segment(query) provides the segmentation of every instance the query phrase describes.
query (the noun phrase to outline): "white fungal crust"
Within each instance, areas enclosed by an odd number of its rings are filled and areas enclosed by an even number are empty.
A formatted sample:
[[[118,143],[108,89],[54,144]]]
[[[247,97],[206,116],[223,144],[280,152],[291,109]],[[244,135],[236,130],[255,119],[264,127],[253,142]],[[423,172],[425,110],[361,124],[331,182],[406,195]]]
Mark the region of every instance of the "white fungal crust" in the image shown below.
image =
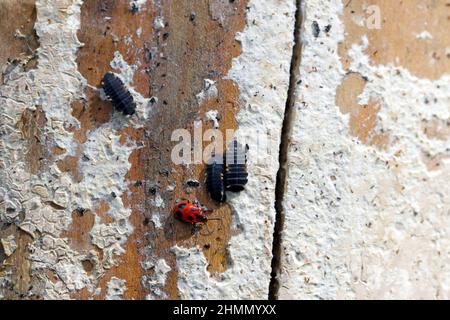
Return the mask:
[[[0,239],[0,243],[2,250],[3,248],[3,253],[7,256],[11,256],[17,248],[17,244],[14,235],[11,235],[4,238]]]
[[[142,9],[142,7],[146,4],[147,0],[132,0],[129,2],[130,10],[136,10],[138,11]]]
[[[115,51],[114,53],[114,57],[110,64],[110,65],[113,69],[120,70],[120,74],[122,79],[124,83],[129,85],[133,83],[133,78],[135,70],[136,72],[137,67],[136,65],[130,66],[124,59],[122,55],[119,51]]]
[[[219,114],[217,110],[209,110],[209,111],[205,113],[204,120],[213,123],[213,128],[215,129],[219,129]]]
[[[340,19],[342,0],[325,1],[311,0],[306,2],[302,34],[303,48],[300,71],[302,82],[296,90],[296,117],[289,153],[289,171],[284,206],[286,216],[282,240],[282,271],[280,277],[280,299],[293,299],[379,298],[386,299],[437,298],[446,299],[450,298],[450,260],[447,252],[450,242],[450,184],[450,162],[449,137],[438,139],[427,136],[422,129],[423,123],[432,119],[447,122],[450,116],[450,74],[435,81],[413,77],[405,68],[388,65],[372,66],[363,51],[369,40],[365,38],[350,50],[351,70],[368,79],[364,91],[358,98],[361,105],[367,104],[370,98],[381,102],[375,130],[383,132],[389,136],[390,143],[386,149],[364,145],[349,133],[348,116],[341,113],[336,103],[336,90],[345,77],[338,54],[338,43],[343,40],[344,26]],[[423,160],[423,154],[444,159],[438,170],[430,171]],[[321,26],[332,25],[330,37],[322,34],[316,39],[311,28],[314,20]]]
[[[154,260],[150,260],[145,262],[143,266],[144,270],[150,270],[154,273],[149,276],[143,276],[143,280],[151,289],[151,293],[147,295],[146,299],[149,300],[162,299],[166,299],[167,295],[164,291],[164,287],[166,283],[167,274],[171,271],[171,267],[168,265],[164,259],[160,259]]]
[[[177,285],[180,299],[186,300],[195,299],[199,300],[212,299],[220,299],[221,292],[218,289],[218,284],[210,280],[210,275],[206,268],[207,264],[207,260],[202,252],[198,247],[192,248],[185,248],[177,246],[174,246],[171,251],[176,255],[177,259],[178,280]]]
[[[275,185],[278,156],[278,149],[289,80],[289,72],[292,53],[295,1],[276,2],[265,0],[250,0],[246,12],[246,25],[244,31],[236,36],[242,44],[242,54],[234,60],[228,76],[239,86],[240,91],[241,109],[237,116],[240,138],[250,145],[248,169],[249,173],[249,182],[246,186],[246,190],[238,194],[229,194],[228,199],[233,211],[233,226],[241,232],[231,238],[228,248],[230,264],[226,271],[213,277],[206,270],[207,262],[202,252],[195,248],[188,249],[176,246],[173,250],[177,257],[178,281],[178,293],[182,299],[267,299],[270,279],[272,252],[272,238],[275,214],[274,209]],[[273,146],[272,153],[258,159],[257,136],[254,132],[258,129],[270,134],[269,143]]]
[[[196,95],[197,101],[199,105],[199,106],[205,101],[218,97],[218,90],[215,81],[208,79],[204,79],[204,87],[201,92]]]
[[[114,51],[114,57],[110,63],[111,68],[112,68],[119,72],[116,76],[120,78],[123,83],[125,87],[131,94],[136,104],[136,115],[127,120],[133,127],[138,128],[142,128],[145,122],[150,116],[151,111],[150,104],[151,99],[145,98],[138,92],[132,87],[134,74],[138,68],[140,63],[139,59],[134,65],[129,65],[124,59],[122,55],[119,51]],[[123,125],[123,116],[113,117],[113,122],[116,122],[119,126]],[[157,100],[156,96],[152,98]]]
[[[129,191],[125,177],[131,165],[127,160],[136,146],[133,142],[120,143],[119,129],[127,124],[123,118],[113,117],[113,121],[87,133],[87,142],[80,145],[66,128],[80,126],[78,120],[72,116],[71,103],[83,97],[86,81],[77,70],[76,54],[81,44],[78,40],[76,34],[80,26],[80,14],[81,0],[36,0],[37,18],[35,27],[40,43],[37,68],[27,72],[15,69],[4,85],[0,87],[0,127],[3,135],[0,149],[0,194],[3,208],[0,212],[0,221],[13,223],[34,237],[29,247],[31,266],[31,275],[40,281],[41,285],[35,286],[29,294],[38,294],[47,299],[68,299],[73,291],[86,288],[92,293],[104,271],[117,263],[116,257],[124,253],[124,245],[133,229],[128,220],[132,210],[124,207],[121,196]],[[24,110],[35,110],[39,105],[47,121],[41,130],[44,148],[48,150],[56,146],[66,151],[62,156],[55,155],[47,161],[45,169],[35,174],[29,172],[26,161],[28,146],[17,127]],[[72,224],[72,213],[78,208],[89,209],[93,214],[102,202],[106,202],[111,222],[105,223],[97,216],[90,234],[92,243],[104,251],[102,261],[93,249],[88,253],[81,253],[71,248],[68,239],[62,237]],[[57,161],[68,155],[74,156],[79,147],[84,155],[77,165],[82,181],[76,182],[69,173],[58,170]],[[131,126],[141,127],[146,116],[146,101],[133,92],[138,104],[138,116],[129,121]],[[94,272],[88,274],[81,263],[87,259],[94,262]],[[127,71],[127,77],[133,77]],[[120,57],[116,55],[116,63]]]
[[[107,287],[107,291],[105,299],[108,300],[122,300],[123,296],[127,289],[126,288],[126,281],[113,276],[107,284],[106,287]]]

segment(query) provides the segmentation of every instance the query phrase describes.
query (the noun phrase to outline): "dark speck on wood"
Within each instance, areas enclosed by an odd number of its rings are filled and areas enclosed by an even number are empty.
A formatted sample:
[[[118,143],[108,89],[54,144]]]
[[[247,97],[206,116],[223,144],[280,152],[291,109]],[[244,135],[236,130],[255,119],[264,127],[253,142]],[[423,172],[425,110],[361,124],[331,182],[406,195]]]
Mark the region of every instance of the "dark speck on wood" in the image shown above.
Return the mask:
[[[138,12],[139,10],[139,8],[137,4],[136,3],[132,3],[131,6],[130,10],[133,14]]]
[[[320,29],[319,25],[317,21],[314,21],[312,24],[312,29],[313,35],[316,39],[320,34]]]
[[[200,185],[199,181],[195,180],[189,180],[185,183],[190,187],[199,187]]]

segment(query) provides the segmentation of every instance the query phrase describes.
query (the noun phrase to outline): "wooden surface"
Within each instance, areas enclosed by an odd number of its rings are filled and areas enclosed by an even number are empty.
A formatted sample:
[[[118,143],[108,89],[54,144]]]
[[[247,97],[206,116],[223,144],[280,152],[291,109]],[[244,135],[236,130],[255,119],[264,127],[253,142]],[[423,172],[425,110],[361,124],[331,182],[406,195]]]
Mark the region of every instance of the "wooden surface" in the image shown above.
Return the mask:
[[[450,2],[446,0],[437,0],[433,1],[425,0],[392,1],[387,0],[343,0],[344,8],[343,21],[345,25],[346,36],[340,47],[340,54],[345,68],[348,69],[350,61],[347,53],[352,44],[361,42],[361,36],[366,36],[369,42],[369,46],[366,51],[373,65],[385,65],[392,64],[396,66],[401,66],[409,70],[413,75],[434,80],[447,73],[450,68],[450,55],[448,51],[450,44],[450,38],[448,32],[450,25]],[[368,8],[374,4],[378,8],[380,24],[379,28],[372,28],[373,14]]]
[[[70,173],[75,183],[83,180],[78,165],[88,134],[111,120],[113,108],[109,102],[102,101],[97,91],[104,73],[113,70],[110,63],[118,51],[127,63],[136,67],[132,87],[145,98],[157,97],[157,102],[152,104],[152,115],[142,129],[128,127],[121,130],[121,142],[132,141],[143,147],[133,151],[129,159],[131,167],[126,177],[130,192],[123,195],[123,204],[132,210],[130,221],[134,229],[125,246],[125,253],[118,258],[119,262],[98,278],[99,295],[84,289],[74,292],[70,297],[78,299],[104,299],[107,293],[107,284],[113,276],[126,280],[125,299],[143,299],[153,291],[142,279],[153,274],[154,270],[145,270],[142,265],[151,259],[163,258],[170,267],[163,291],[168,299],[178,299],[176,258],[170,250],[176,243],[187,247],[200,246],[207,260],[209,273],[219,274],[228,269],[227,246],[230,237],[238,232],[231,227],[231,208],[226,204],[218,204],[211,200],[204,186],[204,165],[176,166],[170,158],[173,145],[171,135],[174,129],[187,129],[193,133],[194,121],[203,120],[203,131],[212,127],[212,123],[204,121],[207,110],[218,110],[220,131],[237,128],[235,117],[240,108],[239,87],[231,80],[225,79],[233,59],[241,54],[241,44],[235,40],[236,34],[244,29],[247,0],[226,1],[222,0],[162,0],[148,1],[137,11],[130,10],[129,1],[101,0],[85,0],[81,8],[81,22],[78,38],[84,44],[77,54],[78,70],[90,85],[85,92],[86,100],[80,99],[72,104],[72,114],[81,124],[79,129],[67,128],[73,133],[78,145],[75,154],[68,155],[58,162],[59,170]],[[377,129],[377,115],[383,103],[379,96],[362,106],[358,100],[366,85],[366,79],[358,73],[351,72],[348,50],[366,35],[369,44],[366,50],[372,65],[392,65],[404,67],[414,76],[434,80],[450,71],[449,0],[426,1],[422,0],[401,1],[379,0],[343,0],[344,10],[341,18],[345,26],[345,37],[339,48],[339,55],[347,74],[337,90],[335,102],[341,113],[349,115],[349,133],[363,143],[381,150],[389,148],[392,138]],[[13,66],[22,64],[26,70],[36,67],[35,51],[40,45],[33,29],[36,17],[35,1],[0,1],[0,54],[1,84]],[[31,287],[40,283],[31,277],[28,245],[32,240],[31,236],[16,226],[0,223],[0,239],[14,234],[18,248],[8,257],[0,246],[0,276],[12,271],[12,280],[6,299],[41,298],[41,295],[25,296]],[[24,112],[17,126],[27,144],[27,164],[30,174],[46,171],[46,163],[67,152],[64,148],[49,147],[39,130],[47,121],[39,107],[34,111]],[[92,243],[90,233],[97,215],[103,223],[111,222],[106,201],[97,208],[72,212],[72,224],[62,236],[69,239],[70,247],[83,255],[94,249],[101,259],[104,252]],[[209,236],[192,236],[191,227],[172,219],[171,210],[176,200],[182,198],[197,200],[211,210],[210,217],[222,219],[222,223],[212,221],[209,227],[215,231]],[[422,129],[427,136],[445,141],[450,135],[448,124],[438,120],[425,122]],[[354,21],[363,21],[368,17],[365,8],[373,3],[381,9],[381,29],[371,29]],[[219,96],[199,102],[195,96],[203,90],[205,79],[215,80]],[[151,221],[153,214],[166,217],[163,228],[157,229]],[[438,168],[443,158],[426,159],[427,168],[431,170]],[[83,263],[84,270],[90,275],[95,271],[93,263],[87,259]],[[187,180],[199,180],[200,187],[188,187]],[[165,205],[156,207],[154,199],[159,195]]]
[[[124,206],[132,209],[131,222],[134,228],[133,234],[129,237],[119,264],[106,271],[99,279],[100,294],[94,294],[85,289],[74,293],[71,297],[81,299],[104,299],[106,294],[106,285],[113,275],[126,281],[125,299],[143,299],[152,290],[141,281],[143,274],[151,275],[153,270],[143,271],[142,264],[149,258],[149,249],[152,256],[164,258],[171,268],[164,290],[168,298],[177,299],[177,279],[175,257],[168,249],[181,242],[188,247],[196,244],[202,247],[209,264],[208,269],[211,273],[221,272],[227,269],[226,243],[234,231],[230,229],[231,213],[227,204],[218,204],[210,199],[204,185],[204,166],[199,164],[186,167],[172,165],[170,155],[174,143],[170,140],[173,129],[193,129],[194,120],[204,120],[204,113],[212,109],[217,110],[220,117],[220,128],[222,132],[236,127],[234,116],[239,109],[239,90],[232,81],[223,79],[230,68],[232,59],[240,54],[240,45],[235,39],[236,32],[243,30],[246,0],[225,2],[219,0],[187,1],[149,1],[137,11],[130,10],[129,1],[97,0],[86,0],[81,9],[81,27],[77,36],[84,45],[78,52],[77,59],[79,70],[91,86],[99,87],[104,72],[113,71],[110,65],[116,51],[121,53],[127,63],[136,66],[132,87],[146,98],[154,96],[159,100],[152,107],[153,118],[142,129],[124,128],[121,133],[121,142],[130,139],[144,147],[132,152],[129,161],[133,164],[126,177],[132,193],[123,195]],[[0,1],[0,32],[2,39],[0,46],[0,65],[5,73],[12,60],[22,58],[25,64],[34,56],[38,43],[33,28],[36,16],[34,1],[24,1],[19,6],[13,1]],[[111,120],[113,109],[109,102],[102,101],[95,90],[89,88],[85,91],[86,99],[72,103],[72,115],[81,122],[80,130],[69,128],[79,145],[76,154],[66,156],[57,163],[60,171],[70,173],[75,182],[81,181],[82,176],[78,169],[82,144],[86,142],[87,134]],[[30,174],[46,169],[41,164],[52,160],[54,155],[64,155],[67,150],[57,147],[48,147],[38,131],[47,121],[38,111],[24,113],[20,126],[24,137],[29,142],[28,161]],[[32,240],[30,236],[13,225],[1,231],[2,238],[14,233],[19,247],[9,258],[2,253],[3,270],[13,270],[14,283],[7,298],[23,298],[31,283],[27,249],[27,245]],[[74,210],[70,227],[62,236],[68,238],[71,248],[83,255],[94,249],[102,259],[103,251],[92,244],[90,232],[94,224],[94,214],[101,217],[103,223],[110,222],[107,203],[103,203],[94,213],[88,208],[81,212]],[[198,200],[209,209],[211,217],[221,217],[222,223],[211,223],[210,227],[216,230],[209,236],[192,236],[191,227],[174,220],[171,214],[172,207],[178,198]],[[204,89],[204,79],[215,80],[218,90],[217,98],[204,100],[199,106],[196,95]],[[165,226],[159,231],[150,220],[155,212],[167,217]],[[151,205],[156,194],[160,194],[165,204],[161,209]],[[93,274],[93,263],[87,260],[82,263],[87,274]],[[201,183],[199,188],[187,187],[186,180],[197,180]],[[155,27],[154,19],[163,16],[164,25]],[[213,126],[210,122],[204,121],[204,130]],[[175,190],[168,190],[168,185],[175,185]]]
[[[17,1],[0,1],[0,46],[0,86],[13,68],[30,69],[36,67],[35,50],[38,46],[37,38],[33,28],[36,17],[36,9],[33,1],[29,0],[17,5]],[[9,256],[5,255],[4,248],[0,245],[0,267],[0,276],[8,272],[12,272],[12,282],[9,286],[5,299],[19,299],[24,298],[31,285],[30,264],[27,258],[29,254],[27,246],[32,240],[31,236],[14,225],[5,224],[0,221],[0,240],[12,235],[16,238],[17,249]],[[45,120],[42,116],[42,112],[38,109],[34,112],[24,113],[18,127],[29,146],[28,161],[30,172],[37,172],[42,163],[40,160],[46,152],[37,139],[37,132]],[[0,165],[0,170],[5,169]]]
[[[450,38],[447,33],[450,28],[450,2],[446,0],[429,1],[419,0],[397,2],[386,0],[345,0],[342,19],[345,25],[345,37],[339,48],[339,53],[345,70],[349,70],[351,59],[348,54],[352,45],[361,43],[363,37],[367,37],[368,45],[365,51],[369,57],[371,65],[393,65],[407,69],[413,76],[435,80],[447,73],[450,69],[450,55],[448,51],[450,44]],[[349,73],[339,87],[336,96],[336,103],[344,114],[350,114],[349,126],[351,134],[359,139],[362,143],[376,146],[384,150],[389,146],[390,138],[383,132],[375,131],[377,114],[380,108],[381,99],[371,100],[367,105],[361,106],[356,99],[363,92],[366,80],[360,75],[355,73]],[[370,6],[376,6],[378,10],[379,26],[374,23],[377,18],[373,10],[369,10]],[[443,127],[435,123],[434,127]],[[431,128],[428,132],[436,132]],[[440,132],[447,129],[441,128]]]
[[[228,205],[214,203],[209,197],[203,183],[197,188],[188,187],[185,182],[190,179],[204,182],[204,165],[185,167],[172,165],[170,156],[174,143],[170,139],[173,130],[183,128],[192,131],[194,120],[203,120],[205,112],[212,109],[219,110],[221,132],[235,127],[234,115],[239,109],[238,97],[239,91],[232,81],[222,79],[231,66],[231,59],[240,53],[239,43],[234,40],[236,32],[243,30],[245,1],[226,2],[220,1],[179,1],[149,2],[137,12],[131,12],[127,2],[107,1],[86,1],[82,7],[81,29],[78,35],[84,46],[78,53],[79,70],[91,85],[99,87],[101,78],[106,71],[113,71],[109,64],[118,50],[129,65],[140,63],[133,80],[133,88],[145,97],[158,96],[158,103],[153,106],[153,116],[143,130],[129,129],[123,131],[122,135],[142,144],[144,148],[134,152],[130,158],[132,167],[127,176],[132,194],[130,198],[124,197],[123,202],[133,210],[131,219],[135,231],[128,239],[125,255],[121,257],[122,263],[108,271],[99,284],[103,288],[112,275],[127,280],[127,290],[123,298],[142,299],[149,293],[149,288],[142,287],[141,278],[145,272],[140,265],[147,259],[145,247],[151,246],[151,254],[165,259],[172,269],[168,276],[164,290],[170,298],[177,298],[175,256],[168,250],[176,243],[183,241],[185,246],[197,244],[202,247],[209,264],[208,270],[213,273],[224,271],[227,267],[226,246],[231,233],[230,226],[231,214]],[[217,230],[210,236],[192,237],[191,227],[174,220],[171,215],[172,206],[178,198],[197,199],[212,211],[211,217],[221,217],[223,224],[210,224]],[[82,122],[82,128],[77,134],[83,144],[85,130],[92,130],[111,118],[112,106],[108,103],[102,102],[96,94],[88,92],[88,100],[74,105],[74,115]],[[204,88],[204,79],[216,80],[219,93],[218,98],[204,101],[199,107],[196,96]],[[166,224],[161,231],[156,229],[150,220],[153,213],[167,216]],[[83,231],[87,234],[92,224],[81,221],[71,229],[77,234]],[[164,208],[153,207],[151,200],[155,198],[155,194],[159,194],[165,203]],[[156,16],[163,17],[164,27],[156,30],[153,22]],[[84,238],[84,250],[90,250],[89,238]],[[225,16],[221,22],[214,18],[217,12]],[[89,298],[86,291],[73,297]],[[174,191],[167,191],[168,185],[175,185]],[[205,123],[204,130],[211,127],[211,123]],[[142,28],[142,35],[137,36],[138,28]],[[73,169],[68,158],[67,169]],[[132,41],[127,44],[126,37],[131,37]],[[151,270],[146,273],[151,276]]]
[[[127,289],[124,295],[125,299],[144,299],[149,292],[141,280],[144,274],[151,275],[153,270],[144,271],[142,265],[149,257],[147,247],[151,246],[151,254],[165,259],[172,269],[168,276],[164,290],[168,298],[177,299],[175,256],[168,250],[176,243],[183,242],[184,246],[200,245],[209,263],[208,269],[211,273],[222,272],[227,268],[226,244],[233,231],[230,227],[231,213],[228,205],[215,203],[210,199],[204,186],[204,165],[185,167],[173,165],[169,157],[174,143],[170,140],[173,129],[193,129],[193,121],[204,119],[205,112],[212,109],[218,110],[220,117],[220,130],[236,128],[234,115],[239,109],[239,90],[232,81],[223,79],[230,67],[232,58],[240,54],[240,46],[234,35],[243,29],[246,1],[160,1],[148,2],[137,12],[130,9],[128,1],[86,0],[81,9],[81,27],[78,34],[79,40],[84,44],[77,57],[79,70],[91,86],[100,87],[100,81],[105,72],[113,71],[110,65],[116,51],[120,52],[128,64],[138,66],[134,74],[132,87],[145,97],[158,96],[158,103],[153,106],[153,116],[143,129],[123,129],[122,140],[131,139],[145,147],[133,152],[129,160],[133,164],[127,176],[131,194],[122,196],[125,206],[132,209],[131,222],[134,228],[133,234],[129,237],[119,264],[106,271],[97,284],[102,293],[94,296],[85,289],[73,294],[73,298],[90,299],[104,299],[106,292],[106,285],[112,276],[126,280]],[[32,60],[38,44],[33,28],[37,11],[33,1],[23,1],[19,6],[13,1],[0,1],[0,8],[0,64],[3,73],[7,74],[8,68],[15,59],[25,64]],[[1,251],[2,270],[13,270],[13,284],[8,298],[21,298],[31,284],[27,245],[33,239],[14,225],[0,231],[2,238],[14,233],[19,248],[8,258]],[[95,90],[86,89],[86,100],[74,101],[71,114],[81,122],[80,130],[69,129],[80,145],[86,142],[86,133],[110,121],[113,110],[109,102],[102,101]],[[172,206],[178,198],[196,199],[211,210],[210,216],[222,218],[222,223],[210,224],[216,231],[210,236],[192,237],[191,227],[174,220],[171,215]],[[66,150],[56,147],[49,149],[45,147],[45,141],[39,140],[38,128],[46,123],[39,110],[25,113],[19,126],[30,145],[28,163],[32,174],[44,169],[40,163],[52,160],[53,155],[62,155]],[[94,213],[105,223],[110,222],[107,203],[103,203],[96,212],[91,212],[89,208],[82,212],[73,211],[70,229],[62,236],[68,238],[71,247],[82,254],[94,249],[102,258],[102,251],[91,243],[90,232],[94,224]],[[67,156],[58,162],[59,170],[70,173],[76,183],[82,179],[77,166],[81,153],[79,147],[76,155]],[[205,78],[217,81],[218,99],[208,99],[198,105],[196,95],[203,90]],[[149,220],[155,210],[167,217],[165,226],[159,231]],[[164,208],[154,208],[150,202],[157,192],[165,202]],[[88,275],[93,272],[93,263],[86,259],[82,264]],[[198,188],[187,187],[186,181],[192,179],[202,182]],[[164,25],[155,29],[154,21],[157,16],[164,16]],[[211,123],[204,122],[204,130],[212,127]],[[175,185],[175,190],[167,191],[168,185]],[[37,65],[27,64],[31,68]]]
[[[447,183],[449,170],[449,90],[450,58],[449,54],[450,4],[447,0],[410,0],[406,1],[376,0],[343,0],[342,4],[334,1],[306,1],[303,39],[305,43],[300,70],[302,83],[298,86],[297,113],[290,146],[290,165],[284,204],[286,212],[279,297],[283,299],[448,299],[448,254],[441,254],[441,244],[449,239],[446,229],[449,208]],[[379,14],[379,26],[374,25],[374,8]]]
[[[0,3],[0,39],[2,39],[0,43],[0,84],[2,83],[4,74],[5,76],[13,66],[21,63],[26,65],[28,69],[35,66],[34,51],[38,45],[37,37],[33,28],[36,17],[36,9],[33,0],[21,1],[19,5],[17,1],[3,0]]]

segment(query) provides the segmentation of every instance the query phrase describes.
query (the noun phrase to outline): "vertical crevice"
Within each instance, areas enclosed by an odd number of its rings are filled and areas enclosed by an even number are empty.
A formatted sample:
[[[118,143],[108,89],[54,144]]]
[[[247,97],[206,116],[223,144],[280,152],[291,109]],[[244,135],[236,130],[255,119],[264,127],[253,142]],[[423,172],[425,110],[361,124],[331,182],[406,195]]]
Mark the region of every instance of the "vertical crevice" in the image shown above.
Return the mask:
[[[274,300],[278,299],[278,294],[280,285],[278,276],[279,276],[281,264],[282,240],[281,234],[283,229],[285,217],[283,207],[283,203],[285,191],[286,181],[288,173],[288,151],[293,125],[295,114],[295,96],[296,86],[300,83],[299,65],[300,67],[302,45],[301,40],[302,14],[302,0],[296,0],[295,26],[294,29],[294,43],[290,68],[290,77],[281,135],[279,154],[279,168],[277,174],[275,192],[275,205],[276,217],[273,237],[272,260],[271,267],[272,269],[269,287],[269,299]]]

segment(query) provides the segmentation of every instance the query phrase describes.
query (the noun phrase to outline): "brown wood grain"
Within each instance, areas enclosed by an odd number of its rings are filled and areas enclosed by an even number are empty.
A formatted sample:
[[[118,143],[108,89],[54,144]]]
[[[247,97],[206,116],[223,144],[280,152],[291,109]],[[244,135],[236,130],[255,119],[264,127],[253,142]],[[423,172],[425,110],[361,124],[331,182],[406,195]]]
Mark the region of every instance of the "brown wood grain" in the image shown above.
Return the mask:
[[[352,45],[361,43],[362,36],[368,38],[368,46],[365,51],[369,58],[372,65],[393,65],[407,69],[413,76],[432,79],[437,79],[450,70],[450,56],[447,51],[450,44],[448,34],[450,27],[450,2],[446,0],[417,0],[396,2],[387,0],[344,0],[343,21],[345,25],[345,38],[338,48],[344,68],[349,71],[351,61],[348,52]],[[387,134],[376,129],[377,115],[382,105],[379,97],[373,97],[366,106],[358,104],[358,96],[363,93],[365,81],[361,75],[349,72],[337,90],[336,95],[336,103],[340,108],[342,112],[350,114],[349,129],[351,134],[356,137],[363,143],[383,149],[389,147],[390,139]],[[444,132],[447,124],[441,122],[438,127],[432,124],[424,124],[424,130],[431,135],[435,133],[438,137]],[[380,24],[378,29],[372,23],[373,11],[369,10],[370,6],[374,6],[379,9]],[[420,38],[422,32],[428,32],[432,38]],[[440,128],[435,131],[433,127]]]
[[[34,0],[24,0],[19,2],[15,0],[2,0],[0,3],[0,40],[0,84],[3,83],[3,76],[8,73],[9,67],[19,64],[24,64],[25,68],[32,68],[36,66],[36,59],[31,58],[35,56],[35,50],[38,46],[38,39],[34,30],[34,25],[36,18],[36,9]]]
[[[132,87],[145,97],[157,96],[159,102],[153,105],[152,116],[143,130],[128,128],[122,131],[123,140],[129,138],[144,146],[132,153],[129,160],[132,166],[127,176],[132,196],[125,195],[122,199],[132,210],[131,221],[135,230],[126,243],[126,253],[120,257],[120,264],[108,270],[98,283],[103,292],[96,299],[104,297],[106,284],[112,276],[126,280],[126,290],[124,297],[130,299],[143,299],[153,289],[141,281],[143,275],[151,276],[153,270],[143,270],[141,263],[152,257],[164,258],[171,268],[164,290],[170,299],[178,298],[176,262],[170,248],[178,242],[187,247],[199,244],[209,262],[208,270],[213,273],[225,271],[228,265],[226,248],[230,235],[231,210],[228,205],[215,203],[210,199],[204,184],[204,165],[178,166],[171,163],[170,155],[175,142],[171,141],[172,130],[184,128],[192,131],[194,121],[204,119],[205,112],[212,109],[218,110],[220,118],[220,131],[237,127],[234,116],[239,109],[239,90],[231,80],[223,80],[231,66],[232,58],[240,54],[240,46],[234,35],[244,27],[246,1],[158,1],[148,2],[137,12],[133,12],[126,1],[106,1],[86,0],[82,7],[81,16],[81,29],[78,35],[84,46],[79,52],[77,60],[80,71],[90,84],[99,87],[104,72],[111,71],[110,62],[118,50],[128,64],[138,66],[134,74]],[[211,210],[210,217],[221,217],[222,223],[214,221],[209,226],[213,231],[210,236],[192,236],[191,227],[174,220],[171,213],[172,207],[178,198],[196,199]],[[73,115],[81,121],[81,129],[73,132],[81,144],[85,142],[87,130],[93,130],[110,119],[112,108],[109,103],[101,101],[95,91],[87,89],[87,100],[73,103]],[[204,101],[199,107],[196,96],[203,88],[205,79],[216,81],[219,93],[217,98]],[[85,244],[88,239],[82,237],[91,227],[90,223],[79,223],[75,219],[68,237]],[[167,217],[163,229],[156,229],[150,220],[153,213]],[[159,209],[151,203],[157,193],[161,196],[165,205]],[[197,188],[188,187],[185,182],[190,179],[198,180],[202,184]],[[86,289],[72,297],[86,299],[92,297]],[[164,26],[155,28],[155,17],[163,17]],[[73,168],[69,160],[61,166],[67,170]],[[204,130],[211,127],[211,123],[204,123]],[[169,185],[175,185],[174,190],[167,189]],[[137,35],[138,28],[142,34]]]
[[[450,70],[450,55],[447,49],[450,45],[450,38],[447,33],[450,28],[450,0],[414,0],[402,1],[380,0],[343,0],[344,7],[343,18],[346,33],[345,38],[339,49],[345,69],[348,69],[350,62],[348,51],[352,45],[360,43],[362,36],[367,36],[369,43],[366,53],[370,58],[372,64],[392,64],[406,68],[414,75],[422,78],[437,79]],[[371,11],[367,9],[372,5],[378,6],[380,14],[380,28],[371,28],[370,20],[366,20],[371,16]],[[419,35],[426,30],[433,38],[420,39]]]
[[[179,166],[172,164],[170,156],[175,142],[170,141],[173,130],[183,128],[193,132],[194,121],[203,120],[206,112],[213,109],[218,111],[221,132],[236,128],[235,116],[240,107],[239,89],[233,81],[225,79],[234,58],[240,54],[241,48],[234,36],[244,28],[247,0],[226,1],[220,0],[150,0],[137,12],[130,10],[129,1],[103,0],[85,0],[81,9],[81,28],[77,36],[84,45],[77,54],[78,69],[91,86],[98,87],[105,72],[113,71],[110,65],[116,51],[120,52],[129,65],[137,65],[132,84],[133,88],[145,97],[158,97],[158,102],[152,105],[152,115],[143,129],[125,128],[120,132],[122,144],[129,139],[143,146],[132,153],[129,159],[132,166],[126,177],[130,192],[122,197],[124,205],[132,209],[130,221],[134,229],[125,246],[126,252],[118,258],[119,264],[98,275],[100,292],[97,296],[85,289],[74,293],[71,297],[81,299],[105,299],[107,282],[114,276],[126,280],[125,299],[142,299],[153,292],[151,287],[141,280],[146,276],[151,276],[154,271],[142,269],[142,263],[151,258],[164,258],[171,268],[164,289],[168,299],[178,299],[176,260],[170,249],[176,244],[188,247],[197,245],[202,249],[209,264],[208,269],[212,274],[224,272],[228,268],[227,245],[230,238],[236,231],[231,228],[232,213],[229,205],[212,202],[204,185],[204,165]],[[450,4],[448,0],[415,0],[405,1],[377,0],[343,0],[344,8],[342,19],[345,25],[346,35],[340,47],[340,55],[345,69],[349,71],[350,61],[348,51],[351,45],[360,42],[362,36],[368,36],[369,46],[366,51],[372,64],[392,64],[406,68],[415,76],[436,80],[450,69],[449,42]],[[0,84],[10,65],[22,63],[26,69],[36,67],[35,50],[39,44],[33,28],[36,17],[34,1],[1,0],[0,5]],[[375,130],[380,101],[372,99],[366,106],[359,105],[357,98],[364,91],[365,81],[360,74],[349,73],[338,90],[336,101],[342,112],[350,115],[349,131],[364,143],[384,148],[389,144],[389,137]],[[26,296],[30,287],[39,283],[31,278],[28,245],[33,239],[14,225],[0,226],[0,238],[14,234],[18,247],[8,258],[0,251],[0,274],[12,271],[12,283],[6,299],[41,298]],[[39,107],[24,112],[18,127],[28,144],[27,157],[30,174],[45,170],[45,161],[50,161],[54,155],[63,155],[66,151],[61,148],[46,149],[39,132],[46,120]],[[87,99],[72,103],[72,113],[81,123],[80,129],[69,128],[80,146],[85,143],[89,132],[110,121],[114,110],[109,102],[101,100],[97,91],[87,87],[85,94]],[[107,215],[108,205],[104,200],[96,210],[73,211],[71,227],[62,236],[68,238],[70,246],[82,255],[94,249],[102,260],[102,250],[93,245],[90,234],[96,215],[105,223],[111,223],[111,218]],[[213,232],[208,236],[192,236],[191,227],[173,219],[171,210],[176,200],[182,198],[197,200],[208,208],[210,217],[221,218],[222,222],[212,221],[209,227]],[[357,17],[367,17],[364,11],[370,5],[378,5],[381,10],[381,29],[370,29],[354,22]],[[444,140],[450,135],[448,122],[433,120],[423,124],[422,130],[429,137]],[[77,165],[82,156],[80,147],[75,155],[67,156],[57,164],[60,170],[70,173],[76,182],[82,178]],[[196,95],[203,90],[205,78],[217,81],[218,97],[198,104]],[[424,155],[425,161],[430,170],[438,168],[443,158]],[[157,229],[150,220],[155,213],[166,217],[163,229]],[[98,272],[96,262],[86,259],[82,264],[89,275]],[[152,202],[158,194],[164,200],[164,207],[156,207]],[[432,39],[418,39],[417,35],[426,30],[432,35]],[[200,187],[188,187],[187,180],[199,180]],[[162,17],[163,25],[155,28],[156,17]],[[211,128],[213,124],[204,122],[203,129]]]
[[[366,83],[363,77],[357,73],[349,73],[344,79],[341,84],[337,89],[336,94],[336,103],[342,113],[350,115],[349,123],[350,133],[353,136],[358,138],[362,143],[375,146],[381,149],[386,149],[389,144],[389,136],[382,132],[376,131],[377,119],[377,115],[380,110],[381,104],[379,100],[374,99],[370,99],[366,105],[360,105],[358,102],[358,97],[363,93]]]
[[[35,51],[38,46],[38,40],[34,28],[36,17],[36,8],[33,0],[21,1],[20,5],[14,0],[2,0],[0,5],[0,85],[3,84],[4,77],[15,67],[21,65],[25,70],[36,67]],[[31,236],[14,225],[4,225],[0,222],[0,238],[5,238],[12,235],[17,245],[16,249],[10,256],[6,256],[0,244],[0,275],[11,273],[11,282],[9,288],[5,291],[4,298],[9,299],[40,298],[38,297],[28,297],[27,292],[33,284],[31,278],[28,245],[32,240]],[[50,153],[41,144],[39,131],[45,124],[46,119],[40,107],[33,110],[26,109],[23,113],[20,121],[17,126],[27,144],[26,157],[28,169],[31,173],[38,173],[44,166],[44,158]]]

